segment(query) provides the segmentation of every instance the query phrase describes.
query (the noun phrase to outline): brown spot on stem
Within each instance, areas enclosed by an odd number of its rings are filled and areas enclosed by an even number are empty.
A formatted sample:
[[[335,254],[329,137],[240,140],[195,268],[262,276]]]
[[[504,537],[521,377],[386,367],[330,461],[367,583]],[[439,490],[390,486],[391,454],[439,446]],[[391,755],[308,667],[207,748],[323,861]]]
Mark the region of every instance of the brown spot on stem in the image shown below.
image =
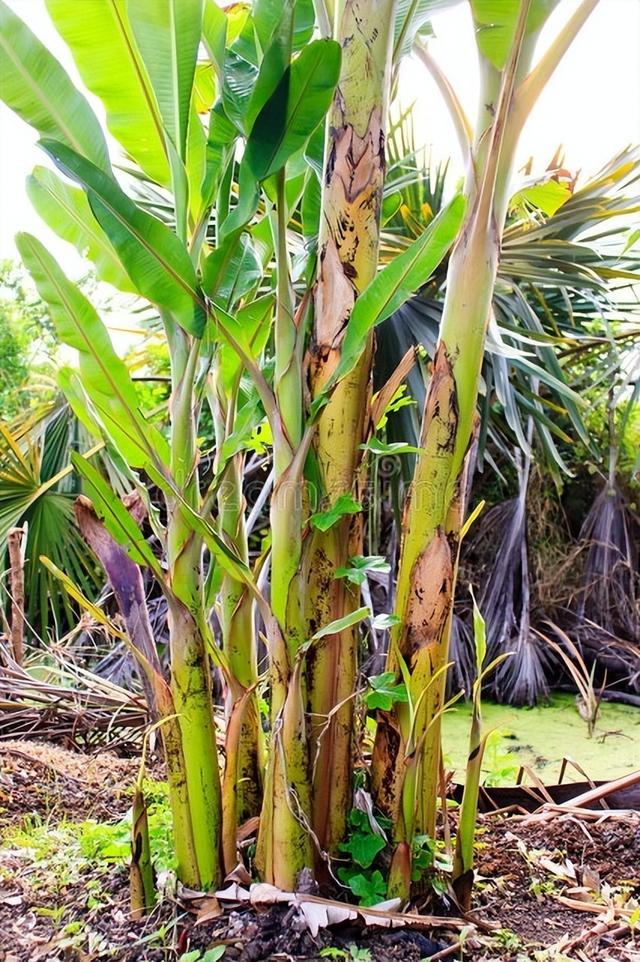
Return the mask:
[[[426,402],[421,441],[422,446],[440,455],[452,453],[455,447],[459,414],[456,388],[451,359],[444,342],[440,340],[434,357]]]
[[[426,549],[417,559],[412,570],[410,595],[407,607],[402,648],[405,656],[413,664],[416,655],[422,648],[437,645],[442,638],[449,614],[451,604],[453,580],[453,561],[450,545],[443,530],[440,526]]]

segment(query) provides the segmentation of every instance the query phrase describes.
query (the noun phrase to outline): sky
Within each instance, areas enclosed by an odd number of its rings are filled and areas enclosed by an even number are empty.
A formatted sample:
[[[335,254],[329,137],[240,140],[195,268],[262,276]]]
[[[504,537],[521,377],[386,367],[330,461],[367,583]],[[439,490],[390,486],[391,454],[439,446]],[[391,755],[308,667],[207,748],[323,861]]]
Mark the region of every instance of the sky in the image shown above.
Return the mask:
[[[551,80],[528,121],[520,143],[517,167],[533,155],[535,172],[545,168],[560,143],[565,147],[565,166],[573,171],[581,169],[584,175],[593,174],[619,150],[631,143],[640,143],[640,0],[601,0]],[[36,146],[36,133],[0,103],[0,258],[15,257],[14,234],[19,230],[32,231],[48,244],[68,272],[78,276],[83,270],[82,263],[71,247],[50,233],[34,213],[25,192],[25,178],[35,165],[47,162]],[[417,141],[431,148],[435,161],[451,157],[453,174],[462,173],[460,153],[453,128],[438,91],[423,65],[412,57],[403,64],[398,91],[403,105],[413,104]],[[433,17],[435,36],[428,45],[431,53],[450,79],[471,119],[475,118],[478,76],[469,6],[465,3]],[[44,0],[6,0],[65,66],[76,83],[81,84],[68,52],[47,16]],[[542,50],[579,4],[579,0],[562,0],[544,28],[538,50]],[[77,0],[79,12],[84,4],[103,0]],[[94,108],[101,114],[100,103],[93,100]]]

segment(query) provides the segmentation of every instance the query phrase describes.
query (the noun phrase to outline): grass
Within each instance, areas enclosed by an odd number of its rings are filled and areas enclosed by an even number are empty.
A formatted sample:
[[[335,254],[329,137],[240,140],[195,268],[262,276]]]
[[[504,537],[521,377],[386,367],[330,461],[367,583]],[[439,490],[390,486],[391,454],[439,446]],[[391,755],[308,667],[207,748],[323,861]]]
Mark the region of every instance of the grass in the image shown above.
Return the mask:
[[[78,822],[64,820],[55,823],[33,815],[25,816],[18,827],[6,829],[2,837],[2,849],[5,853],[13,849],[21,853],[38,865],[38,884],[49,892],[60,890],[78,882],[90,868],[94,875],[114,864],[126,864],[130,856],[131,817],[129,813],[115,822],[101,822],[91,819]],[[171,819],[165,782],[147,781],[146,786],[147,801],[149,808],[149,827],[152,855],[157,871],[175,868],[171,840]],[[96,893],[88,890],[87,908],[95,907]]]
[[[562,757],[568,756],[577,761],[594,780],[609,779],[622,776],[636,769],[640,755],[640,711],[633,707],[610,703],[602,703],[594,736],[589,738],[586,722],[579,716],[573,694],[554,694],[546,704],[531,708],[516,708],[483,701],[483,719],[485,728],[495,730],[484,759],[483,769],[492,785],[514,785],[519,765],[530,765],[547,784],[557,781]],[[455,769],[459,779],[465,771],[471,705],[458,703],[443,719],[443,739],[447,766]],[[570,768],[564,778],[581,781],[581,776]]]

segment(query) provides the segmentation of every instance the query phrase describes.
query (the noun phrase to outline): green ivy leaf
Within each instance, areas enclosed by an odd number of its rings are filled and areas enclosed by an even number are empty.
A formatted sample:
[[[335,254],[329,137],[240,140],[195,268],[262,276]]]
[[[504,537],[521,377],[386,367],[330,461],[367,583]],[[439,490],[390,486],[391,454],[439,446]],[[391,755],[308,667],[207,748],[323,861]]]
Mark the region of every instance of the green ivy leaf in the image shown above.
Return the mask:
[[[411,875],[412,881],[419,881],[427,870],[431,869],[434,865],[436,849],[436,841],[427,835],[415,835],[412,847],[412,871]]]
[[[369,876],[362,873],[352,874],[349,870],[341,869],[338,872],[339,879],[347,885],[355,896],[359,898],[361,904],[365,906],[371,906],[385,899],[386,892],[386,883],[380,871],[375,869]]]
[[[313,528],[323,532],[327,531],[337,523],[346,515],[350,515],[355,514],[361,511],[362,505],[349,494],[345,494],[338,497],[335,502],[328,510],[311,515],[310,519],[310,523]]]
[[[365,444],[360,445],[361,449],[377,455],[390,455],[413,454],[421,453],[422,449],[403,442],[393,442],[391,443],[385,442],[378,438],[373,437]]]
[[[395,672],[385,672],[379,675],[369,678],[370,691],[364,696],[368,708],[373,709],[377,708],[386,711],[390,711],[394,703],[409,701],[405,684],[397,684]]]
[[[366,582],[366,573],[369,571],[376,571],[380,573],[389,573],[390,569],[389,563],[381,556],[355,556],[349,559],[349,565],[337,568],[335,574],[335,578],[345,578],[352,583],[360,586]]]
[[[367,832],[355,832],[349,837],[348,841],[340,845],[340,850],[351,855],[352,860],[358,865],[363,868],[367,868],[371,866],[375,858],[385,846],[385,840],[381,836],[374,833],[369,829]]]

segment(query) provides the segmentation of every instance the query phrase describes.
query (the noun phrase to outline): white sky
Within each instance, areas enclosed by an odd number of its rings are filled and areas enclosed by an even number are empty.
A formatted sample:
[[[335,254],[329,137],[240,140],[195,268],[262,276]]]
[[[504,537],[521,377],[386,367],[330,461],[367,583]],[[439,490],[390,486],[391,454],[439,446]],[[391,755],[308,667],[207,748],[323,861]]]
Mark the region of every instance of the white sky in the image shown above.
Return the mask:
[[[580,168],[587,174],[595,173],[611,156],[630,143],[640,143],[640,0],[601,0],[537,104],[521,140],[518,166],[533,154],[537,170],[543,170],[561,142],[566,149],[566,166],[572,170]],[[71,247],[50,233],[34,213],[25,192],[24,181],[33,166],[46,161],[35,145],[36,133],[0,103],[0,257],[16,257],[13,237],[18,230],[31,230],[47,242],[69,272],[78,275],[83,265]],[[434,18],[435,37],[430,43],[430,51],[449,77],[472,121],[475,117],[478,76],[468,4],[463,4]],[[414,102],[417,139],[433,146],[434,159],[452,158],[452,172],[461,172],[459,153],[451,122],[435,87],[424,67],[413,59],[404,64],[400,80],[401,99],[407,104]],[[43,0],[6,0],[64,65],[79,84],[69,53],[50,22]],[[538,50],[542,50],[578,5],[579,0],[562,0],[543,31]],[[77,0],[79,16],[83,4],[102,0]]]

